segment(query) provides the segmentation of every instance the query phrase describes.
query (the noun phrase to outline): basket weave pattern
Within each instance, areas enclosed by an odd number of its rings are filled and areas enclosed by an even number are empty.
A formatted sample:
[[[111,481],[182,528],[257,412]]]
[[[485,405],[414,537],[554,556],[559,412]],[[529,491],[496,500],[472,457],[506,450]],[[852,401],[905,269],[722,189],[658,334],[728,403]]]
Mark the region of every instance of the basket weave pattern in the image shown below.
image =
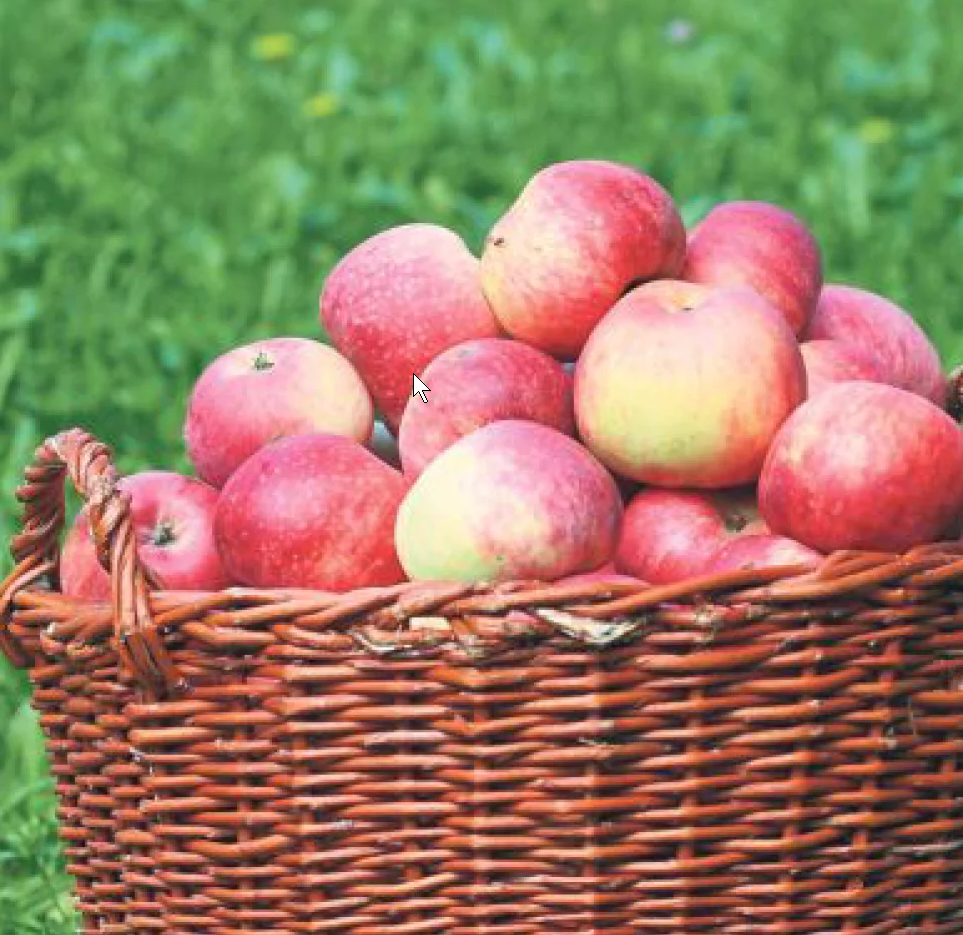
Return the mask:
[[[651,935],[947,934],[963,932],[963,553],[948,544],[901,556],[838,552],[812,575],[789,569],[734,573],[666,587],[514,584],[510,586],[408,585],[343,594],[240,589],[201,595],[154,590],[139,563],[126,500],[117,490],[108,450],[76,429],[42,445],[18,495],[25,504],[24,531],[13,543],[16,566],[2,588],[0,648],[30,673],[56,780],[62,830],[86,933],[196,935],[430,935]],[[91,504],[92,527],[115,586],[112,605],[76,603],[55,591],[65,474]]]

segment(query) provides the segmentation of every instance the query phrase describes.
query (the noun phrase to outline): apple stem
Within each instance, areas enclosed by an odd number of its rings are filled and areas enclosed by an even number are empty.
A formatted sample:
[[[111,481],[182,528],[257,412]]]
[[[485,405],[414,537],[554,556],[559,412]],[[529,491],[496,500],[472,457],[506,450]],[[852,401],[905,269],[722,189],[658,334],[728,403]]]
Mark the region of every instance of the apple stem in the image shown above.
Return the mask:
[[[274,365],[273,359],[264,351],[259,351],[256,356],[253,362],[253,368],[257,371],[263,371],[272,369]]]
[[[154,528],[152,537],[152,541],[154,545],[163,547],[172,543],[175,539],[173,524],[169,522],[160,522]]]

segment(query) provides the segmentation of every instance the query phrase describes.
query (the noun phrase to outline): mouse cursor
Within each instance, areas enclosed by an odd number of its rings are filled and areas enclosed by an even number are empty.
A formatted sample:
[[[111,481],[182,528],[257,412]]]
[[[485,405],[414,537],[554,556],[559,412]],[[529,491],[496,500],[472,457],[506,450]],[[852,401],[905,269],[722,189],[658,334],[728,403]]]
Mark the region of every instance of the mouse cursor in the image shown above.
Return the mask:
[[[415,374],[413,374],[413,386],[412,397],[419,395],[421,396],[423,402],[427,403],[427,392],[430,392],[430,388]]]

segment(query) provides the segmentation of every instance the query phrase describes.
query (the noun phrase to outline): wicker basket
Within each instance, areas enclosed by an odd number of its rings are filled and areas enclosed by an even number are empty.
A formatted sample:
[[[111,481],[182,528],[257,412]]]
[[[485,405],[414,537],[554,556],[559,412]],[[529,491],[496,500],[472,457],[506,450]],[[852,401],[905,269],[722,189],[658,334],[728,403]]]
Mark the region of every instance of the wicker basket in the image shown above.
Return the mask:
[[[62,831],[87,933],[193,935],[429,935],[610,935],[850,933],[881,935],[963,933],[963,554],[953,544],[918,549],[904,556],[836,553],[815,574],[786,569],[736,573],[665,587],[407,585],[347,594],[237,589],[215,594],[156,592],[139,564],[129,515],[105,446],[77,429],[46,442],[26,472],[24,529],[12,544],[17,567],[4,584],[0,641],[7,656],[29,669],[57,783]],[[56,592],[65,471],[88,502],[102,559],[113,572],[113,606],[77,603]]]

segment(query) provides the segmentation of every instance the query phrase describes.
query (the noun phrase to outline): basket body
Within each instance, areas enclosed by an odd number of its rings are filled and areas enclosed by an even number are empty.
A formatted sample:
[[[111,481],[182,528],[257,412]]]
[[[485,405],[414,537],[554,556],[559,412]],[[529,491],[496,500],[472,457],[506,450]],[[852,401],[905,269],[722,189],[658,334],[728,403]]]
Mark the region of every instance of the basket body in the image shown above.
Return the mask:
[[[160,592],[138,560],[135,531],[106,446],[79,429],[41,444],[17,494],[25,506],[22,531],[11,544],[16,566],[0,587],[0,650],[30,673],[56,781],[62,832],[87,935],[563,935],[953,935],[963,928],[963,546],[943,543],[895,555],[837,553],[808,575],[781,569],[731,573],[659,588],[633,584],[404,585],[343,595],[240,589],[214,594]],[[66,477],[87,501],[93,536],[114,588],[111,604],[81,604],[56,593]]]
[[[562,634],[518,641],[479,661],[466,654],[478,622],[438,645],[404,653],[329,624],[324,603],[288,599],[158,603],[157,626],[190,685],[158,701],[126,675],[106,626],[110,609],[86,610],[54,594],[21,592],[10,630],[32,658],[30,670],[55,772],[63,831],[87,933],[197,935],[332,933],[339,935],[629,935],[633,933],[858,933],[862,935],[963,932],[963,694],[960,684],[963,633],[957,565],[930,571],[931,587],[876,585],[855,598],[763,605],[734,594],[713,605],[661,604],[645,611],[645,627],[621,645],[596,648]],[[83,623],[91,635],[79,651],[75,638]]]

